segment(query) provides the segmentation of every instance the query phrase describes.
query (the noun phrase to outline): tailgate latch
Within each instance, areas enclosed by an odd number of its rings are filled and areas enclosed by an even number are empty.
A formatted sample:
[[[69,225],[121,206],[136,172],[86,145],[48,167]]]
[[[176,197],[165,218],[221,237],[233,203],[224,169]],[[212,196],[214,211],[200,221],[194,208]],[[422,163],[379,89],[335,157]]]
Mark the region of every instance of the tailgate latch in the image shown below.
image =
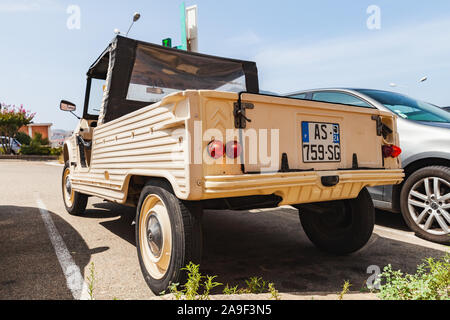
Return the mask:
[[[254,109],[254,105],[250,103],[244,103],[239,100],[239,101],[234,103],[234,109],[233,113],[235,118],[235,128],[239,128],[243,129],[246,128],[246,121],[251,122],[251,119],[247,118],[246,115],[246,109]]]
[[[377,136],[381,136],[382,135],[382,131],[383,125],[381,119],[381,117],[376,115],[372,115],[371,119],[375,121],[376,121],[376,126]]]
[[[376,123],[377,136],[382,136],[385,138],[390,134],[392,134],[393,130],[383,123],[381,117],[377,115],[372,115],[371,119],[377,122]]]

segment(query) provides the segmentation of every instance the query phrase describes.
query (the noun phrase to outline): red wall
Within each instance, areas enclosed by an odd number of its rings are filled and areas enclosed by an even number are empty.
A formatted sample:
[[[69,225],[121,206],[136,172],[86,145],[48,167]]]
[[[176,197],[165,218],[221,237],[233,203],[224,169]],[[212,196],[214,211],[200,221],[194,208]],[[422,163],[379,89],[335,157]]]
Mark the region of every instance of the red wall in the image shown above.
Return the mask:
[[[42,138],[50,138],[48,135],[48,131],[49,125],[35,125],[31,127],[32,134],[31,137],[33,137],[35,133],[40,133],[42,134]],[[19,129],[20,132],[23,132],[29,135],[29,131],[28,126],[27,126]]]

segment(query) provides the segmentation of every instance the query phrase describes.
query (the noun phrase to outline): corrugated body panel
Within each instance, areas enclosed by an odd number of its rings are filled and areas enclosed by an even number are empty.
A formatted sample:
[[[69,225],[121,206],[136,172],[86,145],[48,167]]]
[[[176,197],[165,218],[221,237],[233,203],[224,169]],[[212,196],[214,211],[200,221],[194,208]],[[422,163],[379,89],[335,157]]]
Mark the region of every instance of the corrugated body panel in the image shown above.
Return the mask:
[[[124,116],[114,121],[101,125],[94,130],[91,162],[89,169],[77,169],[73,175],[72,180],[74,188],[78,191],[102,197],[113,201],[122,202],[126,200],[127,178],[131,173],[156,171],[163,172],[171,182],[175,182],[174,188],[178,196],[182,198],[186,196],[188,190],[186,169],[187,165],[187,158],[185,145],[186,135],[183,122],[174,115],[173,110],[177,107],[177,103],[171,103],[164,105],[160,103],[142,109]],[[173,125],[175,121],[177,125]]]

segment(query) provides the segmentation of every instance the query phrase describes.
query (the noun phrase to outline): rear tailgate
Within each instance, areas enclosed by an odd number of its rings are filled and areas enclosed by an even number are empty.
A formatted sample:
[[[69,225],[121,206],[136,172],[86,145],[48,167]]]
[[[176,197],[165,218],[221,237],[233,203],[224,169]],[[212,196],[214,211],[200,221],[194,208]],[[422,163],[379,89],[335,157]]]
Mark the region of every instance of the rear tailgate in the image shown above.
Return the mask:
[[[381,150],[383,144],[398,144],[398,138],[396,128],[396,119],[394,115],[375,109],[320,102],[251,94],[241,94],[241,105],[245,110],[245,116],[237,120],[244,124],[239,138],[244,150],[241,160],[246,172],[317,170],[363,169],[400,168],[400,162],[396,159],[384,159]],[[388,128],[388,134],[381,134],[380,127],[381,123]],[[256,151],[255,135],[258,137],[258,150]],[[234,108],[239,110],[239,102]]]

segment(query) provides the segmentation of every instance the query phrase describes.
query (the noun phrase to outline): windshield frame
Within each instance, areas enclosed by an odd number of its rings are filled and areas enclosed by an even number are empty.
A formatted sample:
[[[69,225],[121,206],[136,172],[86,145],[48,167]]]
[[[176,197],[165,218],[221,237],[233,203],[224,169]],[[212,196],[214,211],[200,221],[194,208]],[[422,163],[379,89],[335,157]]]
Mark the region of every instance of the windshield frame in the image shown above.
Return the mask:
[[[88,113],[89,102],[90,98],[91,85],[92,79],[91,77],[87,77],[86,87],[84,104],[83,115],[83,119],[92,120],[98,119],[98,115],[93,115]]]

